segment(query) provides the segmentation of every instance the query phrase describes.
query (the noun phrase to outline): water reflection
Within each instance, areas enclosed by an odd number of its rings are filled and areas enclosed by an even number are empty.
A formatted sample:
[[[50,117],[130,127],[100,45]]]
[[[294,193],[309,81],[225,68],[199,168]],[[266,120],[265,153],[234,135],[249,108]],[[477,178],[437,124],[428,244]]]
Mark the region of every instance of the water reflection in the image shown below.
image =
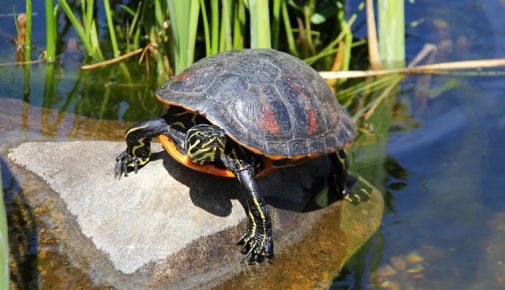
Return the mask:
[[[10,170],[1,156],[0,161],[2,176],[4,195],[4,199],[8,221],[9,228],[8,232],[9,240],[9,255],[10,260],[9,264],[11,279],[14,284],[18,286],[18,289],[26,289],[37,288],[37,284],[39,273],[37,270],[38,260],[38,234],[37,225],[31,208],[26,200],[22,189]]]

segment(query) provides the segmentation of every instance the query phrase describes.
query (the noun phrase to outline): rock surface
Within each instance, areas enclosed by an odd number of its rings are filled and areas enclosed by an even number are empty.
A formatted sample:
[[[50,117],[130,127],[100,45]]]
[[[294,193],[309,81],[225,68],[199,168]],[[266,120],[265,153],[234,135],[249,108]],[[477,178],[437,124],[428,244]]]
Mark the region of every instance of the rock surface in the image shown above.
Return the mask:
[[[163,165],[163,159],[155,160],[136,174],[132,173],[128,177],[117,180],[113,176],[114,155],[124,149],[124,143],[98,142],[30,142],[13,149],[9,155],[12,160],[40,176],[47,182],[54,191],[58,192],[72,214],[76,216],[79,225],[83,233],[92,240],[97,247],[108,255],[115,268],[126,274],[131,274],[147,263],[161,259],[177,252],[199,237],[214,234],[229,227],[237,225],[244,216],[240,203],[236,200],[220,200],[216,195],[208,194],[206,204],[215,209],[213,213],[192,205],[189,187],[168,174]]]
[[[131,274],[151,263],[173,256],[199,238],[209,237],[239,224],[245,217],[238,194],[241,189],[235,181],[201,174],[187,169],[174,162],[163,152],[158,144],[153,144],[153,150],[161,152],[153,154],[153,160],[136,174],[132,173],[118,180],[113,177],[114,157],[124,149],[124,142],[90,141],[69,142],[28,142],[11,149],[8,158],[39,176],[61,197],[70,213],[75,216],[77,224],[84,235],[91,240],[96,247],[108,257],[114,268],[125,274]],[[272,201],[280,204],[290,210],[301,211],[307,203],[311,192],[303,192],[313,185],[314,180],[323,178],[328,169],[328,164],[322,159],[303,166],[314,174],[306,177],[300,167],[281,171],[260,181],[260,187]],[[213,245],[205,242],[198,250],[202,256],[198,258],[201,263],[219,264],[217,260],[222,259],[239,263],[241,257],[233,243],[241,234],[235,226],[225,238]],[[293,223],[298,225],[301,221],[286,212],[284,222],[282,213],[274,213],[274,227],[291,227]],[[181,274],[179,269],[172,269],[163,274],[165,280],[173,281]],[[185,253],[182,264],[193,263]],[[304,223],[312,222],[313,218],[307,218]],[[170,268],[176,265],[167,264]]]

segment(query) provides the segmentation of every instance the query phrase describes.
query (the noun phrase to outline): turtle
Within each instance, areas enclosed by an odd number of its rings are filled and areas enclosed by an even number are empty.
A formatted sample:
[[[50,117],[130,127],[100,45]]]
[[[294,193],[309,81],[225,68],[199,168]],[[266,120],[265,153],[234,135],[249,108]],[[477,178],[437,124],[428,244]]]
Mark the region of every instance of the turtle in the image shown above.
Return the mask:
[[[260,263],[266,260],[271,261],[274,255],[274,245],[272,237],[272,224],[267,204],[257,185],[257,178],[284,167],[296,165],[318,157],[328,156],[331,162],[338,192],[345,198],[353,196],[351,189],[356,179],[348,173],[349,164],[345,150],[355,138],[357,133],[356,126],[352,118],[340,104],[326,83],[313,68],[292,55],[272,49],[245,49],[220,53],[202,59],[161,85],[156,92],[157,99],[168,106],[165,114],[158,118],[141,122],[126,130],[125,135],[127,149],[116,157],[115,176],[119,178],[148,164],[151,154],[150,141],[157,136],[168,154],[184,165],[195,170],[224,177],[237,178],[242,187],[243,204],[248,220],[246,230],[236,243],[243,246],[241,251],[247,263]]]

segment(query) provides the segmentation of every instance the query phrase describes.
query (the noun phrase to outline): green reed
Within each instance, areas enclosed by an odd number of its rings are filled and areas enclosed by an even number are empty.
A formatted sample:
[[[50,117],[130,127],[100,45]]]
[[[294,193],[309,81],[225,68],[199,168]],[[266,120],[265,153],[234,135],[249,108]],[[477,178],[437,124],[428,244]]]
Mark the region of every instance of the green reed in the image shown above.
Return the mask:
[[[168,0],[167,5],[172,27],[174,40],[174,58],[175,73],[179,73],[193,63],[194,59],[195,46],[200,8],[200,3],[197,1],[178,1]]]
[[[46,59],[48,62],[52,62],[56,60],[56,42],[57,38],[56,31],[57,23],[56,14],[56,10],[53,4],[54,0],[45,0],[45,6],[46,28]]]
[[[112,48],[114,57],[118,57],[120,56],[120,52],[119,50],[117,41],[116,36],[114,24],[112,18],[112,12],[109,0],[105,0],[103,1],[104,5],[104,8],[106,16],[108,29]]]
[[[81,1],[81,12],[83,20],[81,24],[77,16],[66,0],[59,0],[59,4],[65,13],[69,20],[79,36],[81,41],[83,44],[86,51],[87,55],[97,60],[103,60],[104,57],[100,48],[99,40],[97,30],[97,25],[95,21],[94,8],[94,0]]]
[[[284,28],[286,32],[286,39],[288,46],[289,52],[294,55],[298,57],[300,56],[300,54],[297,48],[294,35],[294,31],[291,25],[290,20],[290,16],[287,5],[287,1],[282,1],[281,6],[281,8],[282,20],[284,24]]]
[[[24,55],[25,61],[30,61],[31,59],[32,45],[32,1],[30,0],[26,0],[26,24],[25,45],[25,53]]]
[[[211,23],[212,27],[211,32],[211,53],[209,54],[215,54],[219,52],[219,29],[220,25],[219,20],[219,1],[211,1],[211,6],[212,16]],[[206,42],[208,41],[206,38]],[[204,7],[205,5],[201,6]]]
[[[252,48],[270,48],[271,46],[270,26],[269,9],[269,0],[249,0],[248,2],[250,17],[250,33],[251,37],[250,46]]]
[[[224,0],[207,2],[203,0],[200,0],[204,41],[206,55],[209,56],[224,51],[232,49],[241,49],[245,47],[244,40],[245,35],[246,11],[246,2],[242,0]]]
[[[119,7],[128,13],[132,19],[130,22],[127,22],[127,28],[123,37],[126,43],[126,50],[131,51],[140,47],[140,38],[142,31],[142,25],[140,24],[140,20],[142,15],[143,7],[145,7],[141,1],[137,6],[136,11],[126,5],[121,4]],[[110,30],[110,25],[109,28]]]
[[[147,48],[142,55],[142,60],[146,66],[146,71],[150,70],[150,63],[155,63],[156,74],[161,81],[191,65],[196,57],[209,56],[226,50],[250,47],[272,47],[286,51],[305,60],[310,65],[341,70],[348,70],[353,62],[352,48],[363,44],[364,40],[355,40],[352,30],[359,13],[363,13],[364,2],[360,4],[359,9],[352,15],[348,15],[344,9],[345,0],[320,1],[312,0],[299,1],[265,0],[203,0],[181,1],[173,0],[131,3],[127,2],[104,0],[103,6],[97,5],[94,0],[85,0],[78,2],[60,0],[55,8],[52,1],[46,0],[47,30],[47,49],[49,62],[54,59],[54,50],[56,23],[56,8],[60,7],[67,17],[80,38],[87,56],[91,57],[94,62],[104,61],[103,48],[110,44],[111,50],[107,57],[115,57],[143,48]],[[378,2],[380,30],[399,33],[386,33],[381,36],[381,50],[386,60],[393,56],[404,59],[403,18],[401,0],[386,0]],[[100,9],[104,9],[106,27],[98,27],[96,12]],[[106,31],[105,37],[99,37],[98,31]],[[396,27],[386,26],[401,23]],[[118,14],[126,17],[118,18]]]
[[[281,19],[282,2],[285,2],[281,0],[274,0],[272,5],[272,9],[271,34],[272,48],[279,49],[280,29],[281,23],[282,17]]]
[[[401,67],[405,66],[405,34],[404,11],[404,0],[382,0],[378,2],[377,8],[378,12],[379,34],[379,45],[380,57],[383,63],[386,68]]]
[[[233,19],[234,19],[233,34],[233,49],[243,49],[244,47],[244,43],[245,39],[244,38],[244,34],[246,22],[246,12],[245,3],[242,1],[238,1],[238,2],[234,10],[234,14]]]
[[[232,7],[233,3],[232,0],[222,0],[222,11],[220,37],[219,41],[220,45],[220,51],[224,51],[232,49],[233,38],[232,33]]]

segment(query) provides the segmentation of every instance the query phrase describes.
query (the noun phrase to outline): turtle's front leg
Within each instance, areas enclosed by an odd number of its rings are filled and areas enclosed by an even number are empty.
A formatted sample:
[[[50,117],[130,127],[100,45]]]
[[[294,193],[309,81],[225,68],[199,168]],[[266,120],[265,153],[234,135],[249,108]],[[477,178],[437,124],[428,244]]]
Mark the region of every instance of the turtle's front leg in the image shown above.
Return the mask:
[[[240,182],[244,187],[246,189],[245,198],[246,203],[245,208],[248,219],[248,224],[247,229],[238,242],[239,245],[244,245],[241,253],[246,255],[245,259],[243,260],[249,263],[262,262],[266,259],[270,261],[273,257],[273,250],[272,229],[271,220],[268,208],[262,196],[258,191],[254,175],[254,170],[252,169],[245,169],[235,172]]]
[[[128,171],[133,169],[136,173],[139,168],[144,165],[149,161],[151,154],[150,142],[152,138],[164,134],[168,134],[169,129],[167,123],[164,118],[160,118],[141,122],[126,130],[125,135],[127,145],[127,149],[116,157],[116,163],[114,171],[117,178],[120,178],[123,174],[127,176]]]

